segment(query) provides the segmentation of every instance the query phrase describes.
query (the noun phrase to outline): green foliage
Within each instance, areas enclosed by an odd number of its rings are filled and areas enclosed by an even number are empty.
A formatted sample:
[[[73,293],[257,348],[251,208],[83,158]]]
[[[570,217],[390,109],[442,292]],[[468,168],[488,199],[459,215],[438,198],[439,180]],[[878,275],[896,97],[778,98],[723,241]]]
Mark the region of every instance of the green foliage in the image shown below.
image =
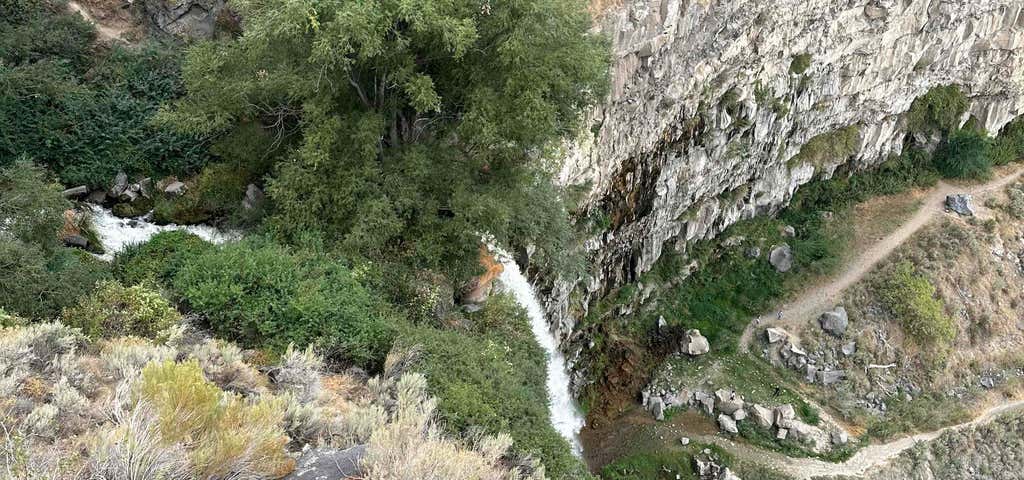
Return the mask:
[[[62,195],[60,185],[49,180],[45,171],[27,161],[19,161],[10,166],[0,168],[0,218],[4,224],[0,231],[0,240],[10,239],[38,246],[46,250],[51,250],[58,247],[58,235],[64,224],[63,212],[72,206]]]
[[[794,74],[801,75],[805,73],[811,66],[812,55],[808,53],[804,53],[793,56],[790,66],[790,72]]]
[[[1003,128],[992,142],[989,152],[989,156],[994,166],[999,166],[1018,161],[1024,156],[1024,118],[1018,117]]]
[[[958,85],[949,85],[930,89],[925,95],[915,99],[906,115],[908,131],[912,133],[939,133],[944,135],[957,129],[959,125],[960,120],[969,107],[969,100]]]
[[[206,147],[202,142],[152,125],[150,120],[160,104],[181,94],[179,59],[174,47],[149,44],[136,48],[116,46],[108,50],[91,49],[95,35],[94,29],[77,14],[69,13],[62,2],[48,0],[14,2],[21,10],[18,15],[0,18],[0,121],[5,127],[0,134],[0,165],[8,164],[21,155],[28,155],[53,169],[64,183],[103,186],[120,170],[149,175],[191,171],[207,160]]]
[[[82,297],[90,293],[97,282],[110,278],[109,267],[103,262],[80,250],[61,248],[46,253],[37,245],[0,238],[0,307],[24,317],[37,320],[54,318],[66,307],[72,306]]]
[[[666,452],[643,452],[621,458],[603,467],[601,471],[601,478],[605,480],[671,480],[682,479],[689,480],[698,478],[694,472],[692,456],[688,453]]]
[[[985,179],[991,175],[992,160],[989,155],[990,142],[985,133],[969,129],[955,131],[949,136],[948,140],[939,146],[934,155],[934,161],[937,168],[945,177],[954,178]]]
[[[914,266],[906,260],[892,266],[882,277],[876,286],[876,290],[879,296],[893,313],[909,335],[923,345],[945,347],[952,341],[956,333],[956,329],[953,319],[945,313],[943,302],[936,297],[936,288],[927,277],[916,272]]]
[[[918,431],[933,431],[948,426],[968,421],[971,417],[971,412],[964,408],[965,402],[961,399],[948,398],[944,393],[930,394],[916,395],[912,400],[906,400],[901,394],[890,398],[887,402],[887,413],[884,417],[880,417],[869,424],[866,432],[869,437],[884,441],[904,433]]]
[[[200,254],[212,246],[197,236],[183,231],[167,231],[156,234],[145,243],[129,245],[117,253],[112,264],[113,275],[124,284],[135,285],[150,282],[167,285],[182,266],[186,259]]]
[[[438,406],[441,417],[450,428],[465,431],[475,426],[482,427],[489,433],[508,432],[514,440],[514,449],[520,453],[529,453],[543,461],[550,478],[573,478],[586,477],[584,466],[572,455],[569,445],[552,427],[547,406],[545,353],[533,338],[525,313],[509,296],[492,296],[482,311],[470,317],[471,331],[440,330],[417,326],[401,336],[401,343],[407,346],[421,345],[425,354],[422,366],[429,382],[431,391],[439,400]]]
[[[116,282],[104,282],[97,286],[97,290],[74,307],[63,310],[62,319],[65,324],[81,329],[83,333],[92,338],[111,338],[125,336],[133,336],[153,338],[162,331],[178,323],[182,316],[158,293],[142,285],[126,287]]]
[[[197,224],[207,222],[212,218],[225,216],[239,213],[246,189],[252,178],[246,169],[228,164],[211,164],[204,168],[200,174],[192,181],[188,182],[189,187],[182,196],[156,195],[154,202],[153,217],[155,222],[161,224],[175,223],[181,225]]]
[[[570,232],[560,191],[551,185],[548,161],[561,137],[578,131],[582,112],[602,97],[606,84],[608,57],[604,41],[588,32],[592,23],[582,3],[570,0],[528,0],[520,4],[488,3],[483,7],[476,1],[426,2],[413,6],[401,1],[327,3],[312,10],[283,0],[243,1],[233,4],[246,20],[243,35],[232,41],[196,44],[189,51],[184,72],[189,96],[160,118],[190,133],[230,132],[257,119],[288,148],[267,188],[276,210],[270,225],[290,241],[316,232],[356,260],[397,261],[462,277],[474,269],[480,232],[489,232],[502,244],[533,243],[548,260],[558,259]]]
[[[369,292],[357,280],[342,261],[323,254],[292,249],[255,237],[241,242],[208,248],[197,254],[184,256],[172,282],[174,289],[190,307],[205,315],[212,329],[217,335],[250,347],[265,347],[282,353],[291,343],[300,346],[313,345],[335,359],[344,359],[365,367],[377,365],[388,351],[394,336],[394,327]]]
[[[815,136],[802,146],[798,154],[789,161],[790,166],[798,165],[802,163],[809,163],[820,169],[830,164],[843,163],[858,150],[860,135],[860,128],[857,124]]]

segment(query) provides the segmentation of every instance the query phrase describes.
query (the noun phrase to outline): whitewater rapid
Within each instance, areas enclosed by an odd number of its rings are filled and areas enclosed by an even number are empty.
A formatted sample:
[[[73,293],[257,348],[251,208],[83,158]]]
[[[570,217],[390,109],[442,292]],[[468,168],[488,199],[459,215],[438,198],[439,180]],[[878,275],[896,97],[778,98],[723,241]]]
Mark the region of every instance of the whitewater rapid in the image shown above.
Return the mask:
[[[559,349],[557,340],[551,330],[533,288],[509,254],[497,250],[496,256],[505,268],[499,278],[503,286],[527,312],[532,332],[534,336],[547,355],[547,385],[551,421],[555,429],[568,440],[575,455],[581,456],[582,449],[578,434],[585,422],[584,417],[575,402],[570,390],[570,379],[566,359]]]
[[[126,218],[120,218],[114,215],[110,210],[94,205],[89,205],[90,214],[93,225],[99,239],[103,245],[105,253],[97,257],[108,261],[112,260],[115,254],[124,249],[127,245],[143,243],[158,233],[165,231],[184,230],[212,243],[222,243],[239,237],[238,233],[222,231],[208,225],[190,225],[186,226],[173,224],[159,225],[150,222],[148,217]]]

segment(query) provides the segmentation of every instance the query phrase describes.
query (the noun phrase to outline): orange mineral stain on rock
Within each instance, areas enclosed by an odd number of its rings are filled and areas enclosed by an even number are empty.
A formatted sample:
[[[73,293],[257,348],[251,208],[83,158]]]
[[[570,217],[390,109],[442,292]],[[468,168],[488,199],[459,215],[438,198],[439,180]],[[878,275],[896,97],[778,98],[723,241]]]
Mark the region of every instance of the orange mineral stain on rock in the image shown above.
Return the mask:
[[[470,281],[463,289],[462,304],[475,304],[484,303],[491,292],[493,280],[499,276],[504,270],[504,266],[499,262],[496,259],[486,246],[480,245],[479,262],[485,269],[484,273]]]

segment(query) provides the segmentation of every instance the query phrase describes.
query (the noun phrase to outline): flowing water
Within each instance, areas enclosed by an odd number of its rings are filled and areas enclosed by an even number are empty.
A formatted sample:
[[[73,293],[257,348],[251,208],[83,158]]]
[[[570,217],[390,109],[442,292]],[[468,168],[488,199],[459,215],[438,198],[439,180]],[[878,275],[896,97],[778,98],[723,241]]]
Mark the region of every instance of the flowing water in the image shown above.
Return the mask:
[[[565,357],[558,348],[558,343],[545,317],[544,312],[531,285],[511,256],[499,250],[497,256],[505,268],[500,277],[501,283],[507,291],[513,295],[517,302],[526,309],[533,335],[547,354],[547,385],[551,421],[556,430],[569,441],[574,453],[579,456],[583,453],[579,438],[579,432],[584,424],[584,417],[576,404],[570,391],[570,379]]]
[[[113,256],[129,244],[143,243],[156,234],[164,231],[179,230],[184,230],[212,243],[218,243],[239,238],[236,233],[222,231],[207,225],[191,225],[187,226],[171,224],[165,225],[158,225],[150,222],[147,217],[129,218],[120,218],[112,214],[111,210],[91,205],[91,219],[97,234],[104,247],[105,253],[99,257],[107,261],[112,260]]]

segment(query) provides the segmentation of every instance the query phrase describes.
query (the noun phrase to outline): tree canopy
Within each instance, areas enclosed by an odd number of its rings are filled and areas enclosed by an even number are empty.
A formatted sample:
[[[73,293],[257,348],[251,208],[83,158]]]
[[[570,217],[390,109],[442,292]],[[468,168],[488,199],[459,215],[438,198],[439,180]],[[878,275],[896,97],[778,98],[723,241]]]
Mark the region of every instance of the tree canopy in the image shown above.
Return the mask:
[[[225,133],[257,121],[283,150],[268,189],[276,210],[269,224],[285,237],[298,238],[313,231],[356,257],[400,259],[418,267],[452,271],[472,265],[481,233],[488,232],[505,244],[512,238],[537,245],[542,255],[560,248],[568,234],[564,199],[550,183],[551,160],[561,138],[578,130],[584,111],[605,94],[608,59],[605,40],[589,32],[592,20],[579,0],[519,0],[493,3],[486,0],[245,0],[233,4],[245,20],[244,32],[236,39],[195,44],[188,53],[183,74],[189,94],[161,117],[181,129],[196,134]]]

